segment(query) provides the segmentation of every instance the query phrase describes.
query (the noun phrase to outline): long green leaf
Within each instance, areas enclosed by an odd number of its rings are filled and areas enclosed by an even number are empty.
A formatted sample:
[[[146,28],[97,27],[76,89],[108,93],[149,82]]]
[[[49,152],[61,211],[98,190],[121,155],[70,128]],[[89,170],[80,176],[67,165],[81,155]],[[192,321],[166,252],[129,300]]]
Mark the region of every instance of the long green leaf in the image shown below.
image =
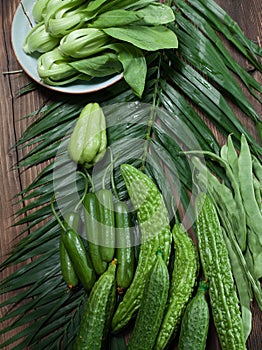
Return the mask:
[[[216,139],[214,135],[194,109],[179,92],[179,91],[169,84],[163,82],[164,87],[161,91],[160,96],[161,102],[166,109],[171,113],[178,117],[194,134],[197,139],[201,149],[213,149],[215,153],[219,154],[220,148]]]
[[[233,132],[238,139],[240,143],[240,137],[243,132],[250,143],[250,145],[255,153],[261,154],[262,150],[260,146],[238,119],[229,106],[221,93],[192,67],[184,62],[176,56],[169,53],[169,57],[173,61],[180,71],[179,72],[167,67],[169,70],[169,79],[186,95],[200,108],[211,117],[215,124],[223,134],[227,135]]]
[[[243,32],[239,26],[216,2],[212,0],[201,0],[199,1],[191,3],[192,7],[197,9],[204,17],[207,21],[213,25],[215,29],[221,32],[228,40],[232,42],[239,51],[261,72],[261,64],[257,56],[262,56],[262,49],[257,45],[246,37]]]
[[[239,85],[224,63],[217,51],[209,40],[192,24],[188,20],[184,19],[181,15],[177,15],[177,20],[184,30],[177,30],[176,32],[178,36],[180,44],[179,52],[196,68],[200,71],[205,74],[230,96],[231,100],[237,101],[236,103],[249,117],[255,121],[257,121],[261,118],[259,116],[246,98]]]
[[[249,90],[257,99],[261,101],[261,98],[253,91],[254,89],[261,93],[262,93],[262,86],[241,66],[237,63],[235,59],[232,58],[219,36],[207,21],[203,21],[201,14],[196,11],[192,11],[191,7],[186,1],[182,0],[176,0],[176,5],[183,14],[192,21],[196,27],[200,29],[211,41],[216,48],[219,51],[221,59],[223,59],[228,68],[234,72],[243,82]]]
[[[114,38],[119,40],[128,42],[139,48],[143,50],[152,51],[168,48],[177,48],[178,44],[177,38],[174,32],[165,27],[161,26],[151,26],[153,27],[145,26],[134,26],[118,27],[113,27],[102,29],[105,33]]]

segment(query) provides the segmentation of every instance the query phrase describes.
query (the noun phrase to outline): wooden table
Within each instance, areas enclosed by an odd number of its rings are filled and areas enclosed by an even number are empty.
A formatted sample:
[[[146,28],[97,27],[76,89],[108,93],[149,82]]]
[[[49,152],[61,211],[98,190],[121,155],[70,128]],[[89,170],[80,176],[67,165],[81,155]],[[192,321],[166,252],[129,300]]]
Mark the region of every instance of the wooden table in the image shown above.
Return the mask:
[[[25,86],[31,80],[25,75],[20,73],[8,74],[3,74],[2,72],[18,71],[20,68],[12,50],[11,41],[11,25],[13,16],[20,0],[1,0],[0,7],[1,18],[0,55],[0,89],[1,93],[0,102],[1,109],[0,126],[0,179],[1,193],[0,198],[1,204],[0,208],[1,212],[0,229],[1,234],[0,245],[1,260],[5,259],[14,245],[21,238],[16,238],[22,228],[11,227],[14,221],[13,217],[14,213],[18,210],[20,205],[15,203],[14,196],[33,180],[42,167],[33,168],[25,173],[17,170],[15,166],[18,159],[20,159],[27,150],[19,151],[12,147],[19,139],[30,122],[30,120],[20,119],[38,108],[45,101],[51,97],[55,98],[54,93],[40,88],[33,92],[18,98],[17,95],[19,89]],[[223,7],[238,23],[248,37],[261,45],[262,41],[262,27],[261,23],[262,13],[262,4],[261,0],[217,0],[217,3]],[[254,308],[254,323],[253,330],[248,342],[248,350],[257,350],[262,349],[262,319],[260,311]],[[12,272],[13,267],[1,273],[1,279]],[[218,345],[211,341],[209,345],[209,349],[218,349]],[[1,297],[1,302],[11,297],[9,295],[5,295]],[[245,62],[242,62],[247,71],[251,68]],[[3,335],[1,342],[7,340],[7,335]],[[8,310],[5,308],[1,312],[2,315]],[[238,56],[237,52],[233,51],[233,55]]]

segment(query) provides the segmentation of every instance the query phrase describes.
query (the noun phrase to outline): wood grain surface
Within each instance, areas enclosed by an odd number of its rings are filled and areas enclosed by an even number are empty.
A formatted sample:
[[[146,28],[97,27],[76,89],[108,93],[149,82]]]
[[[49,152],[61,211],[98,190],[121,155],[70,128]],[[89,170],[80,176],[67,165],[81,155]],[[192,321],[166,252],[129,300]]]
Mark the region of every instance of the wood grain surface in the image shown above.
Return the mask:
[[[14,219],[14,215],[21,205],[16,203],[14,196],[29,184],[41,170],[41,167],[35,167],[26,171],[20,171],[16,166],[17,161],[23,157],[23,153],[27,153],[28,149],[19,152],[14,146],[33,119],[23,119],[23,117],[39,108],[45,100],[56,99],[56,93],[52,92],[40,87],[35,91],[20,97],[17,96],[19,89],[25,86],[30,80],[24,73],[9,73],[21,69],[13,52],[11,42],[11,24],[16,9],[20,1],[18,0],[0,0],[0,24],[1,28],[0,41],[0,129],[0,213],[1,217],[0,224],[0,254],[2,262],[8,256],[12,248],[20,238],[21,227],[16,228],[12,226]],[[225,9],[240,26],[246,35],[248,37],[256,42],[261,46],[262,42],[262,4],[261,0],[217,0],[216,2]],[[262,314],[254,304],[253,306],[253,329],[247,344],[249,350],[257,350],[262,349]],[[237,60],[249,71],[261,81],[261,77],[259,77],[257,72],[248,64],[240,58],[238,52],[229,47],[236,60]],[[215,334],[214,329],[210,334],[208,341],[208,349],[218,350],[219,346]],[[256,132],[243,115],[239,115],[244,124],[254,133]],[[13,266],[1,273],[0,278],[1,280],[13,271]],[[0,344],[14,334],[11,333],[0,336]],[[0,297],[0,303],[11,297],[11,293]],[[0,312],[0,319],[8,310],[8,308],[2,308]],[[7,325],[7,323],[3,323],[2,326]]]

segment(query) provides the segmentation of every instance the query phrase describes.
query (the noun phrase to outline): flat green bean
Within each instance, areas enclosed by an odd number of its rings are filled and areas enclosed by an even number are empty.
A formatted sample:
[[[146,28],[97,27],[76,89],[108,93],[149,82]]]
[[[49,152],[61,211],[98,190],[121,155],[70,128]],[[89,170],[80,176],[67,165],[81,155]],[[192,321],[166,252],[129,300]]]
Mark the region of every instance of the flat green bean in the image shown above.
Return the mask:
[[[247,234],[248,240],[248,245],[253,261],[253,274],[256,279],[258,279],[262,277],[262,247],[256,234],[252,229],[248,228]]]
[[[225,143],[221,148],[220,151],[220,155],[222,159],[227,161],[228,155],[228,147]]]
[[[235,252],[243,269],[243,271],[248,279],[251,285],[259,307],[261,311],[262,309],[262,290],[260,284],[260,282],[254,278],[254,277],[251,270],[248,266],[244,256],[240,248],[235,240],[230,239],[231,245]]]
[[[253,155],[252,156],[252,161],[253,171],[259,182],[262,183],[262,165],[260,161]]]
[[[236,179],[238,179],[238,156],[233,143],[231,135],[229,135],[228,138],[228,145],[227,160],[232,171]]]
[[[218,183],[216,187],[212,189],[213,196],[216,196],[216,202],[220,204],[221,209],[219,214],[220,218],[224,216],[231,222],[232,230],[233,235],[238,239],[240,235],[240,238],[246,231],[246,227],[243,231],[243,227],[239,224],[239,214],[236,203],[234,199],[233,195],[230,189],[223,184],[219,183]]]
[[[254,263],[252,255],[250,250],[248,246],[247,247],[247,248],[244,254],[244,256],[247,266],[249,270],[253,277],[254,275]]]
[[[188,151],[183,153],[186,154],[199,154],[208,156],[211,159],[219,163],[225,170],[227,177],[230,182],[234,192],[234,198],[236,202],[238,213],[239,211],[239,216],[240,224],[243,228],[241,237],[239,234],[238,237],[239,237],[238,242],[243,252],[246,248],[246,214],[245,209],[243,204],[243,200],[241,196],[239,184],[238,179],[235,178],[234,174],[231,169],[228,162],[226,161],[218,155],[208,151],[193,150],[195,151]]]
[[[239,245],[235,239],[234,236],[231,223],[225,215],[219,215],[222,224],[225,229],[228,236],[228,244],[230,241],[230,248],[229,246],[230,251],[234,252],[235,256],[234,265],[238,264],[238,267],[234,266],[236,270],[237,268],[236,275],[238,279],[238,274],[241,268],[241,274],[245,275],[245,277],[249,282],[245,288],[248,287],[245,291],[252,299],[252,294],[254,293],[257,302],[260,309],[262,310],[262,291],[260,283],[254,275],[253,262],[251,254],[249,257],[249,261],[247,262],[245,257]],[[219,214],[220,214],[221,210],[217,203],[222,204],[219,202],[219,198],[214,197],[214,201]],[[242,287],[240,284],[240,293],[242,293]],[[250,288],[252,287],[253,293]]]
[[[234,234],[239,244],[241,245],[242,240],[246,235],[246,225],[243,225],[243,222],[241,218],[241,213],[238,209],[237,203],[230,188],[229,188],[224,184],[220,183],[216,176],[211,173],[200,160],[200,159],[196,157],[192,157],[191,161],[198,172],[196,176],[198,182],[196,185],[202,187],[202,190],[207,185],[206,189],[209,193],[212,196],[216,195],[219,199],[218,200],[223,206],[223,215],[227,215],[228,219],[233,223]]]
[[[239,174],[239,186],[242,199],[245,211],[247,215],[247,224],[256,234],[258,238],[260,245],[262,245],[262,237],[261,233],[262,221],[262,215],[256,200],[254,188],[253,184],[252,161],[252,157],[249,146],[246,139],[243,134],[241,137],[241,145],[240,152],[238,160]]]
[[[255,197],[261,213],[262,215],[262,183],[258,181],[258,180],[253,174],[253,182]]]
[[[246,341],[251,332],[252,326],[252,314],[250,304],[252,297],[252,292],[249,281],[246,276],[243,272],[241,265],[238,260],[238,258],[236,254],[232,248],[230,241],[224,228],[222,228],[223,235],[224,237],[229,255],[231,266],[236,284],[239,298],[240,302],[241,312],[245,341]]]

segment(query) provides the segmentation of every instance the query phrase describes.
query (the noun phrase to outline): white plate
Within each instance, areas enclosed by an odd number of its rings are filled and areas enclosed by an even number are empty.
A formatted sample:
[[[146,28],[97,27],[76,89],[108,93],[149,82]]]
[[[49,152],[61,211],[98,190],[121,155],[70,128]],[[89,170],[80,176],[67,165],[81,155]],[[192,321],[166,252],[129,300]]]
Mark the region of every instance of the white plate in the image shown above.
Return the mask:
[[[14,16],[12,24],[12,44],[15,55],[18,61],[25,73],[38,83],[50,89],[61,92],[73,94],[91,93],[105,88],[117,82],[123,77],[122,73],[113,76],[100,79],[95,78],[88,82],[82,81],[77,81],[69,85],[63,86],[51,86],[44,83],[39,76],[37,70],[37,58],[26,54],[23,49],[23,44],[26,36],[31,29],[32,28],[30,22],[31,20],[32,25],[36,25],[32,16],[32,10],[35,0],[23,0],[19,5]]]

